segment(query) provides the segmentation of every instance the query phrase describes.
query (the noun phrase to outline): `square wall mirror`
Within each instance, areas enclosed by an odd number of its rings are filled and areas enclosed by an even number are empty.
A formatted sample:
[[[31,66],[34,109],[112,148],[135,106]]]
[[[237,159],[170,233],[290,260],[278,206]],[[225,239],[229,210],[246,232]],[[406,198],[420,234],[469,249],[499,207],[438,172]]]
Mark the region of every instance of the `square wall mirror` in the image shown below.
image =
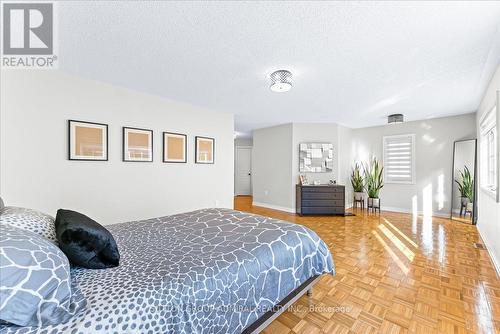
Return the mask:
[[[299,171],[305,173],[303,172],[316,173],[324,173],[333,171],[333,144],[329,143],[299,143]]]

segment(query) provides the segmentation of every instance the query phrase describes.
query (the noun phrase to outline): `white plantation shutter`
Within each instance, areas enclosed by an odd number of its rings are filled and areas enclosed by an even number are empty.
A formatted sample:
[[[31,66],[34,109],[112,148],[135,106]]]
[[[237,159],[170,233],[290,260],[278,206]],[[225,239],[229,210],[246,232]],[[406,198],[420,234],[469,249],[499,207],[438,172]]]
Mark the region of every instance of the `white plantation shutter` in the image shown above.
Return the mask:
[[[406,134],[408,135],[384,136],[383,139],[383,151],[384,173],[384,179],[385,183],[400,183],[413,184],[416,182],[415,169],[415,134]]]
[[[480,168],[481,166],[480,175],[481,187],[485,190],[491,193],[496,193],[497,183],[497,174],[498,168],[497,161],[498,157],[497,140],[497,116],[496,105],[490,111],[484,114],[480,121]]]

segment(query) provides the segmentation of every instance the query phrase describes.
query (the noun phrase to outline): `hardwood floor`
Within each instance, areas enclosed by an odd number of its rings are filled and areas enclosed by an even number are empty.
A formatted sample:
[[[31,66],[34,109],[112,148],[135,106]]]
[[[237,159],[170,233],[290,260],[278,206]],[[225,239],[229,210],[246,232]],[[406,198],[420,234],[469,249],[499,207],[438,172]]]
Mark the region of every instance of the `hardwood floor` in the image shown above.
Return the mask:
[[[266,328],[265,333],[452,333],[500,333],[500,282],[487,251],[476,249],[473,243],[482,242],[475,226],[464,224],[441,218],[419,218],[413,219],[411,215],[388,212],[369,214],[358,209],[353,211],[356,215],[351,217],[302,217],[279,211],[252,206],[251,197],[235,197],[235,209],[254,213],[301,224],[315,231],[330,247],[336,267],[336,276],[325,275],[315,287],[312,297],[304,296],[293,305],[293,309],[285,312]]]

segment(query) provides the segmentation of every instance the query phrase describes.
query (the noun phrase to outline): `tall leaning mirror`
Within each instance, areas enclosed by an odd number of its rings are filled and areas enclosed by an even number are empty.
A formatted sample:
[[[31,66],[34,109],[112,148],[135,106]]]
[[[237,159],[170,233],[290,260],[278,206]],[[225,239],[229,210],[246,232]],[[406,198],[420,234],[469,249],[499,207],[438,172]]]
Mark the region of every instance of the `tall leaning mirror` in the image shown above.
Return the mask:
[[[470,224],[475,224],[476,220],[476,174],[477,144],[475,139],[469,140],[454,141],[453,157],[452,190],[452,202],[451,219]]]

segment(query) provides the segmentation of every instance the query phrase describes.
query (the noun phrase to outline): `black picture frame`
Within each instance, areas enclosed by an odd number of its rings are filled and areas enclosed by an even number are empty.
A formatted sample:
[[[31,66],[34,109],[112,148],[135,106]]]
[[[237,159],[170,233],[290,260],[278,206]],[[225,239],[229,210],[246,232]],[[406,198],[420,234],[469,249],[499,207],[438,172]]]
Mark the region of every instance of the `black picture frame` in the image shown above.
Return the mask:
[[[122,127],[122,161],[125,162],[153,162],[154,160],[154,135],[153,130],[149,129],[130,127]],[[147,132],[150,132],[151,140],[151,156],[150,160],[130,160],[126,158],[126,154],[125,140],[126,132],[127,128],[129,130],[135,130]]]
[[[68,121],[68,154],[67,159],[73,161],[108,161],[109,153],[109,137],[108,124],[102,123],[93,122],[70,119]],[[100,159],[84,158],[76,158],[72,156],[72,123],[77,123],[95,125],[104,127],[105,131],[106,139],[106,151],[105,158]]]
[[[200,164],[214,164],[215,162],[215,138],[209,137],[199,136],[195,136],[195,163]],[[213,147],[212,156],[212,161],[210,162],[202,162],[198,161],[198,139],[212,140],[212,149]]]
[[[171,132],[163,132],[162,135],[162,142],[163,146],[162,147],[162,151],[163,163],[187,163],[188,149],[188,145],[187,143],[188,139],[186,134]],[[171,135],[180,136],[184,137],[184,148],[185,152],[183,161],[169,161],[166,159],[165,152],[165,136],[167,135]]]

